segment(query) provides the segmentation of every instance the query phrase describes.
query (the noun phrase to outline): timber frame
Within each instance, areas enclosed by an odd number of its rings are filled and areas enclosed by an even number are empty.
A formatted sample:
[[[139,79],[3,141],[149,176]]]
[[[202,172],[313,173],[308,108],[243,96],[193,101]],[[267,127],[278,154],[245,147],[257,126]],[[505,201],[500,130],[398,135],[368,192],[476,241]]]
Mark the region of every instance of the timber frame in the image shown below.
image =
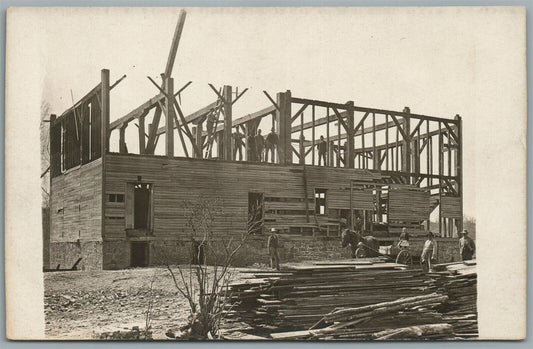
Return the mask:
[[[184,165],[201,168],[205,162],[231,171],[248,165],[251,172],[263,173],[269,169],[302,176],[304,197],[280,198],[271,193],[265,193],[265,200],[276,199],[272,215],[286,210],[280,202],[287,202],[292,209],[301,203],[302,227],[313,226],[320,230],[326,229],[329,237],[329,226],[339,224],[339,211],[350,211],[348,218],[353,227],[356,220],[354,210],[361,209],[364,230],[373,231],[376,225],[386,225],[388,234],[396,234],[404,227],[422,232],[429,230],[430,214],[438,208],[439,237],[452,238],[462,229],[462,185],[462,118],[458,115],[448,118],[417,114],[406,107],[399,111],[360,106],[353,101],[335,102],[295,97],[289,90],[272,95],[264,91],[265,105],[262,109],[234,117],[233,106],[247,92],[228,85],[219,88],[207,85],[214,101],[195,111],[186,114],[181,95],[192,82],[175,89],[172,70],[185,18],[185,11],[181,11],[161,84],[148,77],[155,90],[155,95],[124,115],[110,121],[111,90],[123,80],[125,75],[111,85],[109,69],[102,69],[100,82],[82,98],[59,116],[50,115],[51,197],[56,203],[54,215],[63,214],[63,206],[59,206],[54,191],[60,185],[58,179],[90,166],[92,172],[80,176],[94,176],[94,171],[98,171],[97,181],[99,188],[98,218],[88,218],[86,222],[98,221],[100,234],[105,237],[107,219],[118,219],[108,209],[109,182],[107,177],[120,161],[133,161],[141,167],[153,166],[163,168],[178,159],[185,160]],[[236,161],[232,129],[242,131],[247,138],[261,128],[273,129],[279,138],[273,163],[259,163],[245,156],[244,161]],[[328,193],[337,213],[333,222],[320,217],[310,204],[317,201],[314,191],[321,175],[325,182],[344,179],[348,181]],[[138,147],[128,147],[124,131],[133,124],[138,128]],[[118,152],[110,150],[110,138],[115,131],[119,137]],[[324,137],[327,153],[318,155],[320,135]],[[164,137],[164,157],[156,153],[159,139]],[[80,194],[77,208],[81,210],[84,195]],[[350,195],[341,202],[334,194],[345,195]],[[201,171],[189,170],[192,175],[201,175]],[[320,155],[326,160],[319,164]],[[130,178],[127,183],[136,182]]]

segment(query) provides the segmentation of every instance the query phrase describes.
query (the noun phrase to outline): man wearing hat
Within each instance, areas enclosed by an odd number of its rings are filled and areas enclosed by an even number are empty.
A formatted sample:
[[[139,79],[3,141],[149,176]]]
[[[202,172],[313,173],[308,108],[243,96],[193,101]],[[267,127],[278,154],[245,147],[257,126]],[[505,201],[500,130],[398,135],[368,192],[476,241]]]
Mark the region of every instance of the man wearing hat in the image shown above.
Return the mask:
[[[279,271],[280,269],[279,263],[280,259],[278,250],[279,244],[279,237],[277,233],[277,229],[275,228],[271,228],[270,233],[271,231],[271,234],[268,239],[267,243],[267,247],[270,258],[271,268]]]
[[[459,233],[461,237],[460,238],[459,240],[460,250],[461,257],[463,261],[470,260],[471,260],[473,255],[475,252],[475,244],[473,240],[468,236],[468,232],[466,229]]]
[[[436,259],[437,251],[437,246],[432,232],[429,232],[427,236],[427,240],[425,242],[421,256],[421,260],[424,271],[427,272],[431,271],[432,267],[432,259]]]

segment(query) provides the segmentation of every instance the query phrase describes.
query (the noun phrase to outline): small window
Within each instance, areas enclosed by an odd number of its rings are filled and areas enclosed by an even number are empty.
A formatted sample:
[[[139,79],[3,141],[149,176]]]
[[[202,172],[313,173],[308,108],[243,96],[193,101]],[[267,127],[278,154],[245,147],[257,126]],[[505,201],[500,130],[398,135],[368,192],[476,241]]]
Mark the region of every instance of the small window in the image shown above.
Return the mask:
[[[326,196],[327,190],[325,189],[315,189],[315,210],[316,214],[325,215],[326,213],[326,201],[327,203]]]
[[[108,202],[112,202],[123,203],[124,201],[124,194],[108,194]]]

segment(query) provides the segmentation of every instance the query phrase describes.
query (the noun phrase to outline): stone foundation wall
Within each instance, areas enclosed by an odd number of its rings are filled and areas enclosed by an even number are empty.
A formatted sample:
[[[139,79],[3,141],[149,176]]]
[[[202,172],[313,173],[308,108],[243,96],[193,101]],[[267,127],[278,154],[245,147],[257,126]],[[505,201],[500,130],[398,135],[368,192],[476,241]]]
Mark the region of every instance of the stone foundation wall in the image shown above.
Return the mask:
[[[55,269],[59,263],[61,269],[68,269],[72,267],[77,260],[81,257],[82,259],[76,268],[79,270],[100,270],[103,268],[102,261],[102,241],[82,241],[80,242],[54,242],[50,243],[50,268]]]
[[[298,262],[308,260],[333,260],[350,258],[350,248],[341,248],[340,238],[322,238],[280,237],[280,244],[279,253],[282,262]],[[191,241],[173,240],[150,240],[149,245],[149,265],[164,265],[189,264],[193,258]],[[233,266],[250,266],[256,263],[269,265],[269,257],[267,251],[267,243],[268,235],[251,237],[233,257]],[[130,241],[105,241],[103,251],[103,269],[122,269],[130,267]],[[436,239],[438,248],[437,259],[439,263],[451,262],[460,260],[458,239]],[[416,262],[421,253],[425,239],[411,239],[411,245],[410,249]],[[224,249],[223,244],[227,244],[227,241],[213,242],[212,248],[216,248],[218,255],[217,261],[219,265],[224,259]],[[216,261],[212,251],[205,253],[208,257],[208,263],[212,264]],[[387,245],[393,242],[382,242]],[[233,243],[232,248],[237,245]]]

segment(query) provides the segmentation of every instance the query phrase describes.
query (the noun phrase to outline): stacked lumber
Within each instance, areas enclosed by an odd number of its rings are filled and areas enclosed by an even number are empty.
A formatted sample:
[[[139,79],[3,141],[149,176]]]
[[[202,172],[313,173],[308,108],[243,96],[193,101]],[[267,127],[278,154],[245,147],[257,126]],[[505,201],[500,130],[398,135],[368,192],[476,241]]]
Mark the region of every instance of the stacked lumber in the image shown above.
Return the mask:
[[[435,290],[434,282],[420,270],[408,270],[402,265],[388,262],[383,258],[370,258],[366,259],[319,262],[291,263],[282,266],[282,271],[277,273],[256,271],[251,271],[247,280],[230,285],[234,299],[237,303],[228,313],[228,320],[245,322],[254,328],[253,334],[302,330],[306,330],[323,321],[325,315],[341,307],[363,307],[378,303],[394,301],[401,298],[432,294]]]
[[[477,283],[476,260],[469,261],[436,265],[433,272],[428,275],[435,280],[435,284],[440,292],[448,296],[448,301],[443,303],[439,310],[443,315],[445,321],[453,326],[454,333],[458,336],[465,338],[477,337],[478,333],[477,316]]]
[[[270,334],[273,339],[322,339],[331,340],[354,339],[358,340],[381,339],[439,339],[452,337],[452,326],[443,322],[442,315],[435,310],[441,303],[447,300],[447,296],[436,293],[427,295],[402,298],[388,302],[383,302],[360,307],[339,308],[325,315],[321,321],[328,326],[320,329],[304,331],[277,333]]]

